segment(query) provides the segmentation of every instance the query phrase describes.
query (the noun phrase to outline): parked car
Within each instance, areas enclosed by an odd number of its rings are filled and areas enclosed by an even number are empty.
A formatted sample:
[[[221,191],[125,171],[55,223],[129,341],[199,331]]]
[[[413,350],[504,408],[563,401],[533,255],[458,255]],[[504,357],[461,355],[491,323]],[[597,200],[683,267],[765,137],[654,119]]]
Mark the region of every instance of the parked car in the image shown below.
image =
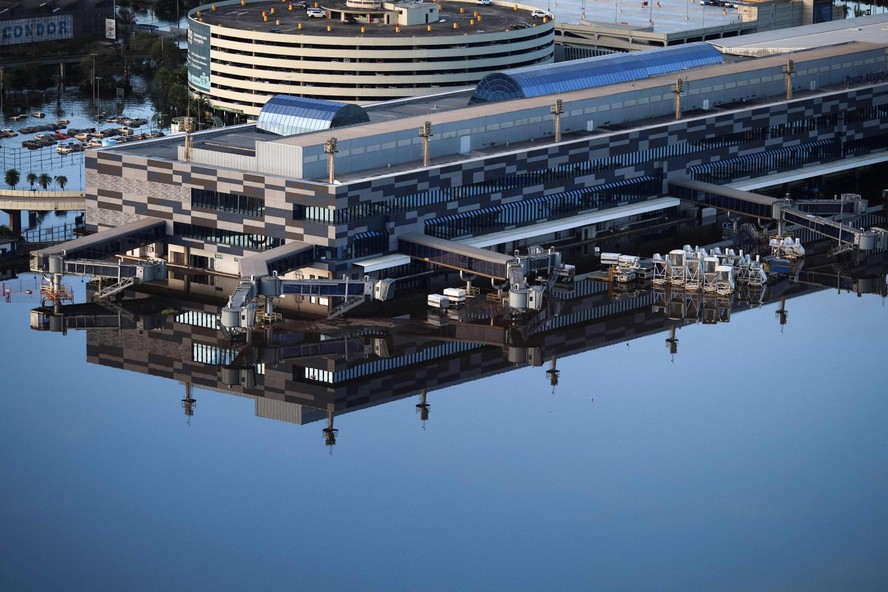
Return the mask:
[[[542,18],[553,19],[552,15],[548,12],[540,9],[536,9],[531,12],[532,18]]]
[[[355,17],[351,15],[345,15],[342,20],[344,23],[349,24],[355,24],[357,21]]]
[[[309,18],[326,18],[326,13],[323,9],[317,8],[307,8],[306,13]]]
[[[529,28],[532,26],[530,23],[522,22],[517,22],[519,23],[514,23],[510,24],[510,28],[514,30],[521,29]]]
[[[293,6],[296,9],[301,10],[305,10],[309,7],[308,6],[307,2],[301,1],[294,3]]]
[[[491,0],[476,0],[476,3],[479,5],[489,5],[491,4]]]

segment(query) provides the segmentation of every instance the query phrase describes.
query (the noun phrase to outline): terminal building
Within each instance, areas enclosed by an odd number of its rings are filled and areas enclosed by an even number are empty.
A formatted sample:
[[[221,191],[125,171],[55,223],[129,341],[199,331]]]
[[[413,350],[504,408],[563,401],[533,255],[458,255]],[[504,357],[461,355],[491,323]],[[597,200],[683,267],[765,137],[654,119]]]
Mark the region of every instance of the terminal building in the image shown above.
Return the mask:
[[[428,267],[404,237],[423,236],[506,253],[526,246],[568,240],[595,240],[600,233],[697,208],[677,198],[672,181],[686,179],[752,189],[888,161],[888,43],[882,34],[888,15],[860,19],[853,31],[830,22],[794,30],[794,37],[752,36],[719,48],[705,42],[649,51],[641,61],[634,54],[609,56],[502,72],[485,77],[473,91],[459,91],[368,106],[286,97],[274,101],[254,124],[186,134],[89,151],[86,156],[86,221],[91,230],[101,231],[141,220],[159,220],[166,238],[136,252],[206,272],[238,276],[242,257],[274,248],[300,253],[299,264],[279,271],[320,278],[361,277],[366,274],[400,278]]]

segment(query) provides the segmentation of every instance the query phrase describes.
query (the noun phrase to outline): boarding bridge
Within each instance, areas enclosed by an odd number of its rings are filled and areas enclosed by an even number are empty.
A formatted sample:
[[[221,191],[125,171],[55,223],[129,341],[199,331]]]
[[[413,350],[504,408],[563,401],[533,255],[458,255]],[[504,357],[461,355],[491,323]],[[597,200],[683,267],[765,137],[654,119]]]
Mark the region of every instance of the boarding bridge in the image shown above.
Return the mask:
[[[458,270],[462,278],[467,281],[467,291],[471,291],[471,281],[477,276],[489,278],[493,286],[499,289],[508,286],[508,304],[513,315],[521,315],[530,310],[541,310],[543,295],[558,282],[573,282],[575,270],[573,266],[564,264],[561,259],[561,253],[552,248],[546,249],[536,246],[529,248],[527,254],[521,255],[517,250],[512,256],[485,249],[417,233],[408,233],[398,238],[400,252],[433,265]]]
[[[856,194],[842,194],[838,199],[826,200],[794,200],[787,198],[779,199],[754,193],[686,178],[669,180],[669,192],[681,199],[754,218],[775,220],[782,225],[788,223],[809,229],[823,236],[837,240],[842,250],[857,249],[864,251],[888,248],[888,238],[885,230],[878,228],[863,230],[841,223],[845,219],[862,215],[867,212],[868,202]],[[821,215],[828,215],[839,220],[825,218]]]
[[[272,299],[287,295],[294,295],[343,299],[342,303],[331,311],[327,318],[335,318],[369,299],[388,300],[394,295],[393,279],[375,281],[369,275],[360,280],[348,279],[284,279],[278,276],[279,271],[284,272],[311,264],[314,260],[314,246],[296,241],[282,246],[242,258],[239,263],[241,279],[237,288],[222,311],[221,323],[224,328],[231,330],[251,329],[262,321],[274,319]],[[260,310],[257,299],[264,296],[265,306]]]
[[[550,248],[530,247],[524,256],[516,251],[512,256],[485,249],[417,233],[408,233],[398,237],[399,251],[415,259],[421,260],[436,266],[457,270],[461,273],[488,278],[494,281],[517,283],[516,274],[522,275],[569,273],[571,266],[562,264],[560,252]]]
[[[31,252],[31,271],[39,273],[60,273],[49,269],[50,259],[54,257],[56,261],[80,259],[99,260],[143,247],[153,243],[166,240],[166,222],[155,218],[145,218],[138,221],[42,249]]]
[[[93,300],[103,300],[137,284],[167,279],[167,261],[157,259],[141,260],[133,262],[76,259],[70,260],[62,254],[53,254],[40,256],[41,264],[45,264],[43,271],[45,280],[49,283],[41,288],[42,295],[49,300],[58,300],[65,292],[60,281],[63,275],[80,275],[95,279],[114,279],[114,283],[104,287],[93,295]]]

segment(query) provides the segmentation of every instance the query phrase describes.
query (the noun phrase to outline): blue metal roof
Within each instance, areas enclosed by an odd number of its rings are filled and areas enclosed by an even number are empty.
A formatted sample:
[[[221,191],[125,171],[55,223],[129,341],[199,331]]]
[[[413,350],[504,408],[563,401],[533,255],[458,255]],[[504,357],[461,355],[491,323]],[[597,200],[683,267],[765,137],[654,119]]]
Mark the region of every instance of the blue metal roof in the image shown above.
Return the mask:
[[[719,51],[709,43],[699,42],[638,52],[615,54],[549,64],[544,64],[515,69],[488,75],[479,82],[470,100],[470,104],[549,95],[647,78],[653,76],[706,65],[722,63],[722,57]]]
[[[284,136],[322,130],[370,121],[369,117],[363,108],[352,104],[316,99],[287,95],[275,95],[268,100],[260,112],[257,123],[257,129]]]

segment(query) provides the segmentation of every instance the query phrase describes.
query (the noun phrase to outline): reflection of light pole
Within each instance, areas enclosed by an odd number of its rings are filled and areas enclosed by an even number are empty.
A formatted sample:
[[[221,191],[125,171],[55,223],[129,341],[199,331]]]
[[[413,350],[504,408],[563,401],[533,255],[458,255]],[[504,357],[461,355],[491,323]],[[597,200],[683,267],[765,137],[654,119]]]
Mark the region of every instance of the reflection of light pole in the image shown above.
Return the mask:
[[[96,53],[91,54],[92,58],[91,83],[92,87],[92,98],[93,106],[95,106],[96,96],[95,71],[95,61]]]
[[[100,101],[100,82],[102,78],[101,76],[96,76],[95,79],[97,81],[96,88],[96,102]]]
[[[3,88],[4,68],[0,66],[0,117],[4,116],[3,115]]]

